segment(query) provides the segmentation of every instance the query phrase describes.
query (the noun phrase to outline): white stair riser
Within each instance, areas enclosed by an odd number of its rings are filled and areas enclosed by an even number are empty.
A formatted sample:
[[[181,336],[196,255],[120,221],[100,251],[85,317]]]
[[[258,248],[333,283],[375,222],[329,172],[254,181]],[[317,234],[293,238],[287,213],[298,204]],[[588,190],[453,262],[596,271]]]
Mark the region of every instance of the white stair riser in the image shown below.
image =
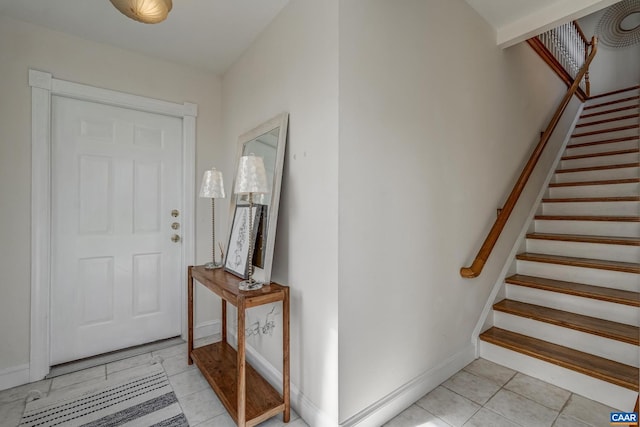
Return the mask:
[[[599,111],[586,110],[581,116],[577,124],[581,124],[595,121],[600,120],[606,120],[619,117],[628,115],[637,114],[640,108],[637,103],[627,102],[623,105],[613,105],[608,108],[600,108]],[[628,106],[633,106],[634,108],[627,109],[625,110],[612,112],[589,117],[584,117],[594,113],[608,111],[615,109],[623,108]]]
[[[585,101],[585,107],[586,107],[623,99],[638,96],[639,92],[638,89],[634,89],[594,99]],[[605,107],[608,108],[614,108],[618,106],[623,105],[623,103],[619,102],[613,106]],[[595,108],[586,110],[587,111],[597,110]],[[637,99],[633,102],[637,103],[638,101]],[[597,93],[592,95],[598,95]]]
[[[631,117],[632,118],[621,119],[621,117],[625,117],[631,114],[621,114],[620,119],[610,122],[602,123],[598,124],[587,124],[592,123],[603,119],[598,118],[591,120],[586,120],[582,123],[587,125],[575,128],[574,133],[581,133],[612,129],[613,128],[625,127],[634,125],[638,125],[639,121],[637,116]]]
[[[625,168],[606,169],[574,172],[562,173],[556,173],[554,176],[554,183],[578,182],[623,179],[638,178],[640,175],[640,167],[623,167]]]
[[[640,246],[609,244],[599,244],[579,242],[561,241],[537,239],[527,239],[526,244],[527,252],[544,254],[604,260],[617,261],[634,263],[640,260]]]
[[[567,347],[635,367],[639,367],[639,350],[638,346],[560,326],[498,311],[494,311],[494,326],[524,335]]]
[[[612,407],[624,411],[632,411],[637,397],[637,392],[546,362],[484,341],[479,340],[479,352],[481,357],[488,360],[557,386]],[[608,414],[603,414],[603,420],[608,418]]]
[[[580,144],[590,142],[595,142],[624,137],[638,136],[639,129],[636,127],[619,130],[609,130],[605,132],[584,135],[589,132],[581,129],[575,129],[567,145]],[[612,127],[608,129],[616,129],[619,127]]]
[[[535,220],[535,231],[541,233],[572,234],[578,234],[602,236],[629,237],[640,237],[640,222],[623,222],[601,221],[577,221],[555,220]]]
[[[598,318],[611,321],[636,326],[640,326],[640,308],[636,307],[588,298],[511,284],[506,283],[506,298],[516,301],[528,303]]]
[[[640,157],[637,151],[631,153],[619,154],[573,159],[561,160],[559,168],[564,169],[580,168],[585,167],[600,166],[618,164],[638,162]]]
[[[588,197],[606,197],[629,196],[637,196],[640,189],[640,182],[631,182],[629,183],[601,184],[591,185],[572,185],[555,187],[551,187],[547,190],[550,198],[565,198]]]
[[[517,270],[519,274],[587,284],[631,291],[636,292],[640,292],[640,275],[631,273],[571,266],[539,262],[521,260],[517,260]]]
[[[639,145],[638,139],[594,145],[583,146],[577,147],[567,147],[564,153],[565,156],[570,156],[606,152],[611,151],[615,151],[631,149],[637,149]]]
[[[582,215],[603,216],[615,214],[619,216],[634,216],[640,214],[640,202],[637,201],[633,202],[554,202],[542,204],[542,211],[544,215]]]

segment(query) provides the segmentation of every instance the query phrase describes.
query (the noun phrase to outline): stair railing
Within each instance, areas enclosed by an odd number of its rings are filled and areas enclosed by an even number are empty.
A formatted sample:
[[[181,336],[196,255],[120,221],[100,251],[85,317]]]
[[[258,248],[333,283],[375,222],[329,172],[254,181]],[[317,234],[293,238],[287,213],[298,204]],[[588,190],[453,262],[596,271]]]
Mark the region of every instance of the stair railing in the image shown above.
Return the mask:
[[[591,49],[583,65],[575,77],[573,82],[566,93],[546,129],[543,133],[540,140],[522,171],[498,216],[474,260],[470,266],[461,268],[460,273],[463,278],[474,278],[479,276],[500,235],[506,224],[539,159],[568,104],[578,88],[582,79],[586,74],[591,63],[597,51],[597,38],[594,36],[589,44]]]
[[[590,41],[585,36],[577,21],[572,21],[555,28],[530,39],[526,41],[556,73],[569,87],[576,78],[587,59],[589,52]],[[579,98],[583,101],[590,96],[590,90],[589,73],[587,69],[586,75],[580,80],[580,84],[576,93]]]

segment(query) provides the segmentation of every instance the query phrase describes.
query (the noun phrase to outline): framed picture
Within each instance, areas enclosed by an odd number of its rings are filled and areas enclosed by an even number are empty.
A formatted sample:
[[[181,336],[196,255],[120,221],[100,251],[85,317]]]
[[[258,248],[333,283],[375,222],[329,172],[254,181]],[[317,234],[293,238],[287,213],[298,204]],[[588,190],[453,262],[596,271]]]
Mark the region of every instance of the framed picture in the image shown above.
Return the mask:
[[[228,271],[235,275],[244,279],[248,278],[249,233],[249,205],[237,205],[235,210],[224,267],[226,271]],[[252,239],[255,244],[257,232],[260,227],[259,220],[262,209],[262,205],[254,205],[251,214],[254,218]]]

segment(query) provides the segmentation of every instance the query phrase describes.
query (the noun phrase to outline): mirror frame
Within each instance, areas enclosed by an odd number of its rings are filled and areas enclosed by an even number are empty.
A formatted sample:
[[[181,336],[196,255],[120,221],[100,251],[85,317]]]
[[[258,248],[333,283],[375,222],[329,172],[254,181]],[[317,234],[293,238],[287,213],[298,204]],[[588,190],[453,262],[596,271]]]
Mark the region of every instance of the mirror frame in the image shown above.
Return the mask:
[[[229,218],[229,224],[227,236],[228,242],[232,231],[232,224],[239,196],[234,193],[239,162],[241,156],[245,155],[244,149],[247,144],[260,136],[279,128],[275,165],[272,187],[269,195],[270,199],[266,233],[267,237],[264,254],[263,269],[254,265],[254,279],[268,285],[271,281],[271,275],[279,206],[281,187],[288,129],[288,113],[284,112],[238,137],[234,176],[231,190]],[[228,247],[225,255],[225,265],[228,252]]]

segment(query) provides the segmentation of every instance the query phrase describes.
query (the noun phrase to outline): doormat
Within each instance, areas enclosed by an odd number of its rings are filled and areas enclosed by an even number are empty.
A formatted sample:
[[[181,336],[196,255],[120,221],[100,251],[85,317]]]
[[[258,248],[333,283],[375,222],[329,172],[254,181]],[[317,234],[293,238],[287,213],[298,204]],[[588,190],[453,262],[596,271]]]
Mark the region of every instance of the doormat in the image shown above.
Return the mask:
[[[67,390],[53,391],[48,397],[28,402],[19,427],[81,426],[85,427],[130,426],[187,427],[187,421],[161,364],[157,363],[153,365],[134,369],[132,373],[122,372],[98,385],[94,384]]]

